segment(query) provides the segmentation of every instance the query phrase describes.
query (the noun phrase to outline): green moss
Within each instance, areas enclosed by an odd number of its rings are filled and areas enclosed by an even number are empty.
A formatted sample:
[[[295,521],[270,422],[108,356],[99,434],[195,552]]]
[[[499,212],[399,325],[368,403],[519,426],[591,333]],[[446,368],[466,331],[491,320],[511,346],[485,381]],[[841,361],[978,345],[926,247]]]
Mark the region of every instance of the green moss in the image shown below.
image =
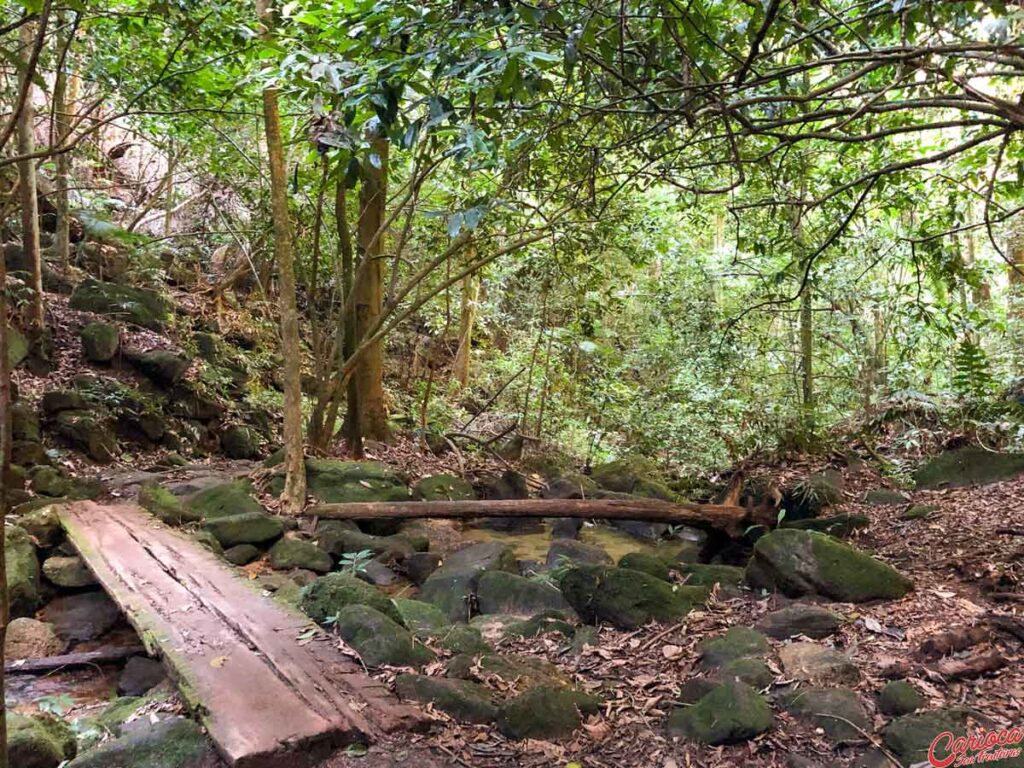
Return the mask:
[[[402,615],[388,597],[374,587],[352,576],[340,573],[332,573],[318,578],[301,590],[300,607],[310,618],[319,623],[323,623],[346,607],[352,605],[361,605],[368,606],[382,613],[401,625]]]
[[[450,500],[472,500],[476,498],[475,492],[470,484],[461,478],[453,475],[435,475],[422,478],[413,486],[413,495],[417,498],[427,501]]]
[[[480,576],[476,590],[477,605],[481,614],[507,614],[527,617],[545,611],[560,611],[567,615],[572,615],[572,609],[557,588],[546,582],[528,579],[506,571],[492,570],[484,573]]]
[[[510,654],[485,653],[479,656],[472,654],[463,654],[456,656],[449,662],[446,673],[449,678],[468,679],[476,677],[486,679],[493,676],[508,684],[516,684],[521,690],[540,686],[547,687],[568,687],[571,683],[556,666],[545,660],[529,656]]]
[[[230,547],[239,544],[260,544],[272,541],[280,537],[284,531],[282,520],[270,516],[261,511],[233,515],[206,520],[205,529],[211,533],[223,547]]]
[[[35,547],[26,531],[22,528],[15,526],[7,526],[5,542],[6,574],[10,608],[13,617],[31,615],[40,602],[40,567]]]
[[[511,739],[548,739],[568,736],[581,725],[582,715],[596,714],[600,709],[600,701],[595,697],[580,691],[559,687],[537,687],[526,691],[503,705],[498,713],[497,726],[502,734]]]
[[[723,586],[738,586],[744,580],[744,569],[739,567],[724,565],[717,565],[694,563],[689,563],[676,566],[680,573],[686,576],[686,584],[693,586],[703,586],[710,587],[717,583]]]
[[[116,354],[120,341],[120,332],[117,326],[101,322],[93,322],[86,325],[81,332],[81,338],[83,349],[86,359],[92,362],[102,363],[109,362]]]
[[[88,279],[75,288],[71,296],[69,305],[71,309],[112,316],[154,330],[160,330],[169,322],[172,312],[172,306],[169,300],[155,291],[129,286]]]
[[[746,657],[759,656],[767,653],[770,647],[765,636],[755,630],[742,626],[737,626],[729,629],[721,636],[704,641],[699,647],[702,668],[706,669],[715,668],[733,660]]]
[[[294,538],[286,538],[278,541],[269,551],[269,562],[273,568],[281,570],[289,570],[295,568],[301,568],[320,573],[326,573],[330,571],[333,565],[331,557],[314,544]]]
[[[945,731],[960,735],[964,734],[967,720],[967,711],[962,709],[948,709],[901,717],[891,722],[883,731],[883,743],[900,761],[903,765],[911,765],[928,761],[928,749],[936,736]]]
[[[570,639],[574,636],[576,629],[572,624],[566,621],[562,615],[556,612],[546,612],[534,616],[526,620],[513,623],[508,626],[503,634],[507,637],[524,638],[535,637],[542,634],[557,632]]]
[[[606,490],[622,493],[632,493],[639,482],[645,478],[655,478],[658,473],[656,465],[648,459],[637,456],[631,456],[622,459],[598,465],[592,468],[591,479]]]
[[[689,708],[677,709],[670,717],[668,723],[669,732],[700,743],[714,746],[747,740],[771,728],[773,721],[772,712],[764,698],[749,686],[736,681],[730,681],[718,686]]]
[[[723,664],[719,670],[719,677],[724,681],[736,679],[757,689],[763,689],[769,686],[773,682],[775,675],[764,662],[754,658],[741,657]]]
[[[879,695],[879,708],[882,713],[892,716],[908,715],[922,706],[924,697],[908,681],[890,681],[882,689]]]
[[[816,688],[812,687],[799,689],[783,697],[782,702],[787,712],[807,721],[815,728],[820,728],[828,739],[837,743],[842,743],[862,739],[862,733],[870,728],[868,716],[856,693],[851,690],[843,688]]]
[[[171,492],[154,482],[147,482],[141,486],[138,498],[138,502],[142,507],[167,525],[177,526],[198,521],[201,517],[193,508],[187,507],[175,496]]]
[[[915,482],[919,488],[958,487],[990,483],[1012,478],[1024,471],[1024,454],[997,453],[982,448],[966,447],[941,453],[921,466],[914,475]]]
[[[641,552],[632,552],[621,557],[618,563],[618,567],[644,572],[654,577],[667,582],[670,578],[668,565],[661,559],[649,554]]]
[[[490,652],[493,650],[484,639],[479,629],[465,624],[454,624],[441,629],[434,634],[434,639],[444,649],[456,654],[477,654]]]
[[[492,722],[497,715],[497,708],[493,703],[488,689],[471,681],[440,678],[413,674],[403,674],[396,678],[396,690],[401,698],[432,705],[438,710],[447,714],[459,722],[480,724]]]
[[[397,598],[392,601],[404,624],[408,628],[418,637],[422,639],[431,636],[448,626],[447,618],[439,609],[432,605],[421,601],[405,598]]]
[[[383,613],[364,604],[349,604],[338,612],[335,627],[341,638],[359,654],[363,662],[370,666],[390,665],[419,667],[434,660],[434,653],[416,641],[410,632]]]
[[[253,497],[254,489],[248,480],[237,480],[202,490],[190,498],[186,506],[200,519],[210,520],[221,517],[250,513],[260,513],[264,511]]]
[[[8,733],[8,761],[12,768],[57,768],[63,761],[73,758],[76,753],[76,739],[69,726],[61,720],[47,715],[30,716],[8,713],[6,717]]]
[[[907,503],[907,499],[899,492],[883,488],[870,490],[865,493],[864,499],[865,503],[878,506],[897,505],[902,505]]]
[[[152,725],[135,729],[120,738],[105,743],[73,761],[67,768],[180,768],[202,764],[213,759],[212,749],[199,726],[190,720],[179,718],[170,718]]]
[[[874,599],[899,599],[913,588],[912,582],[892,567],[824,535],[812,535],[812,550],[817,561],[820,577],[835,599],[851,602],[859,602]]]
[[[568,570],[561,578],[560,585],[564,596],[581,618],[590,623],[606,621],[622,629],[632,629],[652,621],[669,621],[684,615],[706,598],[707,590],[697,587],[673,586],[645,573],[622,568],[612,568],[600,566],[582,566]]]

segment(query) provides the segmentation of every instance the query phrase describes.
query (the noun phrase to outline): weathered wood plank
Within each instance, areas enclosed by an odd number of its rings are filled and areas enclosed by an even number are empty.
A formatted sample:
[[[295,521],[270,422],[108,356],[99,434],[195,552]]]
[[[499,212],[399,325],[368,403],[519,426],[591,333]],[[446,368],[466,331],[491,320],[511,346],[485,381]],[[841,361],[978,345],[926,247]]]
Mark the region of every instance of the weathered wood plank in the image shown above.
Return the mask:
[[[71,540],[93,573],[126,615],[151,653],[161,655],[184,697],[200,717],[225,761],[239,768],[307,766],[340,745],[371,741],[385,733],[427,726],[422,712],[400,703],[323,635],[309,642],[298,639],[310,626],[308,619],[272,601],[238,578],[226,564],[179,532],[170,529],[133,506],[80,502],[62,508],[61,518]]]

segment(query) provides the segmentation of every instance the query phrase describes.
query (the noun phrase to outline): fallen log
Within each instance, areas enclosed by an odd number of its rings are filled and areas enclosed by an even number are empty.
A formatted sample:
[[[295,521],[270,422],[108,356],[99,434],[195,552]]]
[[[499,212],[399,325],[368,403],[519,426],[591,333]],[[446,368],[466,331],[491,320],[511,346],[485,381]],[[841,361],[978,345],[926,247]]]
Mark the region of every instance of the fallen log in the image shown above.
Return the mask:
[[[561,517],[630,520],[715,527],[736,535],[742,532],[744,524],[754,522],[751,508],[725,504],[676,503],[652,499],[595,499],[591,500],[531,499],[514,500],[338,503],[313,505],[302,512],[306,516],[333,519],[416,518],[442,518],[465,519],[488,517]]]
[[[23,659],[4,662],[4,670],[5,674],[42,674],[62,669],[118,663],[139,655],[146,655],[146,649],[140,645],[114,646],[91,651],[64,654],[31,659]]]

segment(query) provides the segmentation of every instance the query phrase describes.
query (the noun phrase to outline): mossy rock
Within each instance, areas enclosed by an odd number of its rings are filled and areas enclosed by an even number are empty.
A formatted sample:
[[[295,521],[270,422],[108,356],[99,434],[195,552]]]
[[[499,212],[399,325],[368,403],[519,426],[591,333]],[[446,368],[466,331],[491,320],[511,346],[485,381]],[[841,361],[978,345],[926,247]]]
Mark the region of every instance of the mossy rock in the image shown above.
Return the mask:
[[[517,621],[507,626],[504,633],[504,637],[519,638],[529,638],[554,632],[573,639],[576,630],[575,626],[567,621],[560,612],[551,611],[538,614],[523,621]]]
[[[775,675],[763,661],[748,657],[740,657],[723,664],[718,671],[719,678],[723,681],[736,679],[756,689],[765,689],[773,682]]]
[[[343,461],[311,458],[306,460],[307,483],[309,492],[323,503],[342,503],[408,501],[412,499],[411,493],[401,473],[380,462],[366,461]],[[281,493],[284,485],[284,474],[279,472],[272,476],[270,486],[272,492]]]
[[[464,622],[468,620],[471,606],[481,576],[487,571],[502,570],[512,572],[517,569],[513,548],[499,542],[481,542],[450,553],[440,568],[433,572],[421,586],[420,599],[432,604],[442,610],[450,622]]]
[[[550,545],[545,560],[545,566],[550,569],[556,569],[564,567],[568,564],[593,565],[613,565],[613,560],[604,549],[596,545],[583,542],[572,539],[555,539]]]
[[[433,634],[433,639],[442,648],[455,654],[477,654],[493,652],[493,648],[485,641],[480,630],[475,627],[464,624],[454,624],[443,628]]]
[[[133,729],[119,738],[105,743],[72,761],[66,768],[203,768],[215,764],[215,755],[201,728],[193,721],[182,718],[167,718],[157,723],[143,725]]]
[[[486,680],[494,676],[507,685],[515,685],[519,691],[537,687],[570,687],[570,681],[555,665],[545,660],[530,656],[510,654],[485,653],[481,655],[469,654],[461,654],[451,659],[446,669],[446,676],[458,679],[473,679]]]
[[[824,534],[792,529],[778,529],[760,538],[755,545],[753,555],[746,572],[747,580],[753,587],[779,591],[793,597],[816,593],[841,602],[862,602],[878,599],[900,599],[913,589],[912,582],[893,568],[867,554]]]
[[[808,687],[799,689],[783,696],[781,701],[787,712],[822,730],[827,738],[834,743],[844,743],[861,740],[864,732],[870,730],[870,721],[867,713],[856,693],[848,688],[828,688]]]
[[[622,556],[618,563],[618,567],[644,572],[660,580],[669,581],[670,577],[668,565],[661,559],[652,555],[641,552],[633,552]]]
[[[410,632],[383,613],[364,604],[350,604],[338,611],[335,627],[342,639],[359,654],[363,662],[371,667],[382,665],[420,667],[434,660],[434,653],[416,641]]]
[[[914,505],[900,515],[900,519],[908,521],[913,520],[930,519],[939,509],[938,505],[924,504]]]
[[[493,722],[497,716],[498,710],[492,701],[490,691],[485,687],[467,680],[462,680],[432,677],[415,674],[402,674],[395,679],[396,692],[403,699],[430,705],[461,723],[483,724]]]
[[[904,495],[896,491],[884,488],[868,490],[864,496],[864,502],[871,505],[878,506],[896,506],[906,504],[908,500]]]
[[[711,669],[719,667],[728,662],[741,658],[761,656],[767,653],[770,649],[767,639],[758,631],[742,626],[736,626],[729,629],[720,636],[703,641],[699,647],[701,659],[700,664],[703,669]]]
[[[229,547],[241,544],[264,544],[280,538],[284,531],[284,525],[280,519],[269,515],[261,511],[233,515],[206,520],[203,527],[215,537],[222,547]]]
[[[141,486],[138,498],[139,505],[167,525],[178,526],[199,521],[203,517],[194,508],[187,506],[177,497],[168,490],[154,482],[146,482]]]
[[[744,581],[745,573],[744,569],[736,566],[694,563],[685,563],[677,566],[677,570],[686,577],[685,581],[686,585],[710,587],[716,584],[726,587],[737,587]]]
[[[117,442],[109,420],[102,412],[94,412],[86,410],[63,410],[57,414],[54,424],[54,431],[77,448],[83,451],[93,460],[99,463],[110,463],[117,454]]]
[[[9,369],[13,370],[20,366],[28,357],[30,352],[30,345],[25,335],[18,329],[12,326],[7,326],[7,353]]]
[[[24,504],[16,510],[18,526],[25,531],[43,548],[52,548],[58,545],[64,538],[64,531],[59,514],[59,505],[52,499],[34,500],[41,503],[33,507]]]
[[[75,288],[71,295],[69,305],[72,310],[85,311],[113,317],[153,330],[161,330],[170,320],[173,308],[171,302],[161,294],[152,290],[88,279]]]
[[[412,490],[414,497],[426,501],[457,500],[473,500],[477,497],[472,486],[466,480],[454,475],[443,474],[425,477],[416,482]]]
[[[142,351],[135,349],[126,349],[123,354],[126,360],[157,385],[166,388],[172,387],[182,380],[191,365],[191,359],[185,355],[171,350],[162,350]]]
[[[643,457],[632,456],[618,460],[597,465],[592,470],[590,477],[597,485],[606,490],[628,494],[633,493],[635,488],[644,480],[652,480],[658,477],[657,465]]]
[[[691,707],[674,710],[668,721],[669,733],[702,744],[714,746],[748,740],[770,729],[773,723],[773,715],[765,699],[749,686],[737,681],[729,681],[718,686],[701,698]]]
[[[12,620],[8,626],[4,647],[7,660],[31,659],[59,655],[66,649],[67,643],[58,636],[53,625],[27,617],[20,617]]]
[[[247,426],[235,424],[226,428],[220,438],[222,451],[228,458],[245,460],[258,458],[261,454],[259,433]]]
[[[838,631],[842,617],[833,612],[818,606],[802,604],[795,604],[775,611],[762,617],[755,626],[761,632],[770,637],[781,640],[785,640],[797,635],[803,635],[816,639],[827,637]]]
[[[66,496],[71,485],[68,478],[57,467],[41,466],[33,469],[31,475],[32,490],[39,495],[53,497],[61,497]]]
[[[792,520],[806,519],[819,516],[824,509],[839,503],[842,499],[843,479],[840,473],[832,469],[807,476],[785,491],[783,495],[783,505],[787,512],[786,518]]]
[[[28,716],[8,712],[6,719],[8,734],[8,762],[11,768],[56,768],[64,762],[75,757],[77,745],[74,734],[70,727],[61,720],[48,715]]]
[[[433,605],[417,600],[406,598],[396,598],[392,601],[404,624],[418,638],[423,639],[430,637],[449,626],[447,618],[443,612]]]
[[[253,497],[254,489],[250,481],[244,480],[237,480],[210,487],[198,492],[188,499],[187,506],[199,519],[211,520],[221,517],[250,513],[261,513],[265,510]]]
[[[209,530],[196,530],[190,534],[196,542],[216,555],[221,556],[224,550],[222,546],[215,536]]]
[[[965,735],[968,714],[967,710],[955,708],[912,715],[907,715],[892,721],[883,732],[883,743],[904,766],[927,762],[929,747],[939,734],[946,731],[952,732],[955,736]]]
[[[40,420],[33,408],[24,402],[17,402],[10,405],[12,436],[14,440],[19,440],[39,442],[41,438]]]
[[[94,363],[109,363],[117,353],[120,343],[120,330],[116,325],[100,322],[92,322],[83,327],[80,335],[84,355],[87,360]]]
[[[644,572],[621,568],[594,566],[579,566],[564,573],[560,580],[560,587],[565,598],[583,620],[589,623],[608,622],[621,629],[634,629],[652,621],[668,621],[677,619],[705,600],[708,590],[698,587],[673,586]]]
[[[400,624],[404,621],[400,612],[386,595],[367,583],[347,574],[341,573],[333,573],[320,577],[301,589],[300,608],[312,619],[318,623],[324,623],[328,618],[337,614],[344,608],[351,605],[365,605],[377,610]]]
[[[73,589],[96,585],[96,579],[83,560],[77,556],[54,556],[48,558],[43,562],[42,569],[43,574],[50,582],[59,587]]]
[[[258,559],[261,555],[261,551],[255,546],[251,544],[239,544],[224,550],[223,555],[224,560],[236,566],[244,566]]]
[[[296,568],[302,568],[318,573],[328,573],[334,565],[330,556],[314,544],[303,540],[292,538],[285,538],[278,541],[269,551],[269,560],[271,567],[280,570],[290,570]]]
[[[484,573],[480,576],[476,590],[477,606],[481,614],[503,614],[527,617],[546,611],[557,611],[567,615],[575,615],[571,607],[557,588],[547,582],[529,579],[504,571],[493,570]]]
[[[598,713],[601,702],[595,697],[584,692],[562,687],[535,687],[506,702],[501,706],[497,720],[497,728],[505,737],[513,739],[546,739],[561,738],[571,735],[581,724],[583,716]]]
[[[5,540],[6,576],[11,614],[15,617],[31,615],[40,603],[40,567],[35,547],[26,531],[22,528],[15,526],[7,526]]]
[[[568,474],[557,478],[551,481],[546,488],[541,491],[541,497],[547,499],[589,499],[597,497],[599,488],[596,482],[588,476],[580,474]]]
[[[978,447],[966,447],[944,452],[926,462],[914,473],[914,479],[918,488],[927,489],[981,485],[1010,479],[1024,472],[1024,454],[998,453]]]
[[[879,708],[882,713],[891,716],[909,715],[921,707],[923,703],[923,697],[913,685],[906,681],[889,681],[881,690],[879,696]]]
[[[832,516],[798,520],[783,520],[779,527],[800,530],[814,531],[827,534],[836,538],[848,538],[856,530],[868,527],[871,520],[866,515],[846,514]]]
[[[11,458],[12,463],[25,467],[49,464],[50,460],[44,447],[38,440],[15,440],[12,445]]]
[[[368,551],[375,556],[382,556],[386,559],[400,562],[413,553],[429,546],[428,541],[400,534],[389,536],[374,536],[360,531],[347,521],[333,520],[322,520],[317,526],[315,537],[318,546],[326,552],[335,557],[340,557],[345,554]]]

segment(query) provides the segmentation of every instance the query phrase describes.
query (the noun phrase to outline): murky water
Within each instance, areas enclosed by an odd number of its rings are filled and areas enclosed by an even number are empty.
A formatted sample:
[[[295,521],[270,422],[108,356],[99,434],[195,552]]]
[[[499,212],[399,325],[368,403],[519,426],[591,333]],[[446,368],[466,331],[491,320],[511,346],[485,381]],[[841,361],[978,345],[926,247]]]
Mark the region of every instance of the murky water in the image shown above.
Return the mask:
[[[642,540],[606,525],[585,523],[579,534],[579,540],[585,543],[599,546],[617,562],[623,555],[634,552],[643,552],[653,554],[665,554],[679,550],[679,542],[657,542]],[[517,559],[544,562],[552,541],[550,527],[545,523],[543,530],[529,533],[514,533],[495,531],[486,528],[474,527],[466,527],[460,532],[464,539],[474,541],[500,541],[514,548]]]

